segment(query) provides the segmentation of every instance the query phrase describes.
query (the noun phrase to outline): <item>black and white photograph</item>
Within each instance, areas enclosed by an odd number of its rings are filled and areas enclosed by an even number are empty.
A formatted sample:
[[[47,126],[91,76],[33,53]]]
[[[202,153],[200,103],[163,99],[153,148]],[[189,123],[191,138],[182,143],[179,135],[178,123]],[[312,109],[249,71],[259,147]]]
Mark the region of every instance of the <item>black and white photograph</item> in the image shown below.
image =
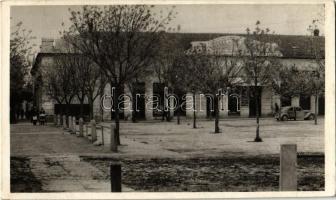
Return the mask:
[[[2,59],[8,59],[8,146],[8,186],[10,194],[110,193],[109,195],[146,193],[161,194],[218,194],[232,192],[247,193],[274,192],[275,196],[287,192],[296,196],[310,191],[312,195],[335,194],[328,189],[335,180],[334,142],[335,133],[334,116],[335,108],[334,61],[328,61],[334,49],[334,44],[328,48],[326,40],[330,37],[327,22],[331,22],[327,9],[334,9],[328,1],[292,4],[244,3],[164,3],[131,3],[111,1],[104,4],[85,2],[73,5],[51,5],[46,1],[41,4],[13,4],[9,6],[8,27],[8,51],[2,52]]]

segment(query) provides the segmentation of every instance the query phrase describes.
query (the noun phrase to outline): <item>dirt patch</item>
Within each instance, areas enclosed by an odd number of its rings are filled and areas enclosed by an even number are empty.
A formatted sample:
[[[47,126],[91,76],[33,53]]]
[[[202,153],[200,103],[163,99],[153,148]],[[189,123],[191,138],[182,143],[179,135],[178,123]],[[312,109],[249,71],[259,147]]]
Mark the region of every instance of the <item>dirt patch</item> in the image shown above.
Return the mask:
[[[247,191],[278,191],[279,175],[279,158],[276,156],[259,156],[255,157],[200,158],[188,159],[152,159],[130,160],[119,160],[122,164],[122,183],[138,191],[167,192],[191,192],[210,191],[208,192],[238,191],[242,192]],[[298,190],[303,191],[319,191],[324,190],[324,156],[300,156],[298,159]],[[109,179],[109,164],[111,160],[93,159],[85,159],[89,162],[104,172],[106,179]]]
[[[10,160],[10,188],[11,192],[41,192],[42,190],[42,186],[39,180],[38,181],[32,172],[31,173],[30,163],[30,159],[26,157],[11,157]]]

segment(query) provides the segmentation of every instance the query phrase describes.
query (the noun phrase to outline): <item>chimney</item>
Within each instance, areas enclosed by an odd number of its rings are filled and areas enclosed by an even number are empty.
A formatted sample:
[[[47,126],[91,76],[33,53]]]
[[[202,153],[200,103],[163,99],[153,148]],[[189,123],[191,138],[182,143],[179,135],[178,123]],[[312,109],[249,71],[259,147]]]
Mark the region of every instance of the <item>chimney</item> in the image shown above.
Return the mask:
[[[48,38],[42,38],[40,49],[40,52],[44,53],[48,53],[53,52],[54,48],[54,39]]]
[[[315,37],[316,36],[319,36],[319,29],[314,29],[313,33]]]

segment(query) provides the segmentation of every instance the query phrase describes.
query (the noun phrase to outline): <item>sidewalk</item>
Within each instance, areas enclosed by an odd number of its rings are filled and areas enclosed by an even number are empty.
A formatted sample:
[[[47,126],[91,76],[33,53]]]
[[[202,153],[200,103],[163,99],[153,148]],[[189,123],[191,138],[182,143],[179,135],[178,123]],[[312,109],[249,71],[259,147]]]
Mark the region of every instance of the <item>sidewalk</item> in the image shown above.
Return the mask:
[[[22,157],[30,159],[29,165],[30,169],[24,169],[26,170],[30,170],[38,181],[41,182],[43,192],[111,192],[110,178],[105,176],[103,172],[88,162],[84,161],[80,158],[80,153],[91,152],[96,152],[95,153],[107,151],[104,147],[100,147],[94,146],[83,138],[76,137],[76,135],[64,134],[62,129],[50,126],[34,126],[28,123],[11,125],[11,157]],[[123,192],[133,191],[132,189],[124,185],[122,185]]]
[[[108,177],[105,177],[104,173],[97,168],[93,166],[89,163],[81,160],[78,156],[72,155],[68,155],[56,156],[51,155],[47,156],[37,156],[31,157],[30,164],[32,172],[35,176],[41,183],[43,192],[111,192],[111,187],[110,182]],[[130,188],[122,184],[122,191],[127,192],[134,191]]]

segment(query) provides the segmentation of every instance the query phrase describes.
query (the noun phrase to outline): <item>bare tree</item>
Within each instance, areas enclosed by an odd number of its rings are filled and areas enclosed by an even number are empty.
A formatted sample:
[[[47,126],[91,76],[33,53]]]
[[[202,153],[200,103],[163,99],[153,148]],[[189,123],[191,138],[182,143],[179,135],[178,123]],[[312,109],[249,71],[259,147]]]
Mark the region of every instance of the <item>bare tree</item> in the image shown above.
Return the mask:
[[[35,38],[31,34],[31,30],[27,30],[23,27],[22,22],[20,22],[14,26],[16,27],[12,27],[13,31],[11,32],[10,39],[10,117],[10,121],[15,123],[17,119],[16,115],[17,115],[20,105],[23,100],[31,100],[33,91],[28,86],[29,81],[26,78],[29,73],[29,69],[30,63],[28,56],[31,52],[34,45],[30,43],[30,40]]]
[[[74,77],[77,87],[77,91],[76,95],[79,101],[81,106],[80,111],[80,116],[83,117],[83,105],[86,96],[89,104],[90,119],[93,119],[94,115],[93,105],[96,98],[101,95],[101,91],[105,88],[100,86],[106,84],[106,78],[101,76],[100,70],[97,65],[87,58],[80,54],[77,54],[66,60],[70,62],[72,67],[74,67],[76,71]]]
[[[185,88],[184,89],[182,82],[178,79],[184,75],[182,74],[176,74],[179,72],[174,68],[180,67],[181,59],[187,58],[184,56],[185,52],[180,42],[177,34],[170,34],[168,33],[163,35],[162,39],[161,39],[159,52],[155,60],[153,65],[155,74],[161,84],[162,84],[170,89],[172,93],[179,92],[179,93],[184,92]],[[183,105],[177,101],[178,107],[174,109],[177,111],[177,124],[181,123],[180,122],[180,113]],[[162,121],[166,115],[167,121],[170,121],[170,111],[167,112],[166,104],[164,104]],[[177,31],[180,31],[180,26],[178,26]],[[175,32],[175,29],[172,30]]]
[[[316,126],[317,124],[318,103],[319,96],[323,94],[324,93],[325,85],[325,64],[324,53],[323,48],[317,39],[317,35],[318,36],[320,31],[319,31],[317,23],[320,22],[316,19],[314,19],[308,29],[312,36],[310,38],[310,48],[313,56],[315,60],[316,65],[312,66],[310,66],[310,73],[309,73],[307,78],[308,88],[308,92],[310,95],[314,95],[315,99],[315,117],[314,122]]]
[[[242,72],[243,67],[241,62],[239,62],[240,58],[238,51],[238,43],[236,39],[231,39],[231,53],[227,55],[223,53],[223,46],[214,41],[211,42],[209,47],[204,51],[197,53],[197,62],[202,66],[199,66],[199,73],[195,74],[199,79],[202,92],[206,92],[206,93],[211,95],[214,100],[212,108],[215,114],[215,133],[220,133],[219,124],[219,106],[220,98],[223,98],[224,93],[228,93],[230,89],[235,87],[243,83],[242,79],[240,77]]]
[[[116,139],[120,145],[119,128],[119,118],[118,97],[122,89],[127,82],[131,81],[149,67],[152,60],[158,49],[158,42],[166,26],[172,18],[173,12],[169,10],[166,16],[154,16],[152,9],[153,6],[143,5],[114,5],[112,6],[84,6],[81,11],[71,11],[71,16],[70,20],[72,24],[69,29],[65,34],[71,44],[82,53],[96,63],[108,78],[109,83],[115,88],[114,104],[116,131]]]
[[[201,92],[202,87],[200,81],[201,81],[197,75],[201,73],[202,69],[201,69],[204,65],[202,62],[205,60],[199,59],[199,55],[198,55],[194,53],[187,52],[186,56],[180,58],[177,63],[173,69],[175,69],[173,74],[175,73],[178,80],[180,80],[181,85],[186,89],[184,90],[191,92],[193,97],[193,128],[197,128],[196,123],[196,94],[197,92]]]
[[[249,28],[246,29],[247,33],[245,41],[246,51],[246,55],[243,56],[244,64],[244,75],[246,83],[252,85],[252,91],[255,99],[256,119],[257,126],[256,131],[256,136],[254,140],[256,142],[262,142],[259,132],[259,111],[260,91],[259,87],[269,84],[271,69],[273,58],[277,56],[277,52],[278,48],[277,45],[273,44],[270,39],[270,31],[268,28],[262,29],[259,27],[260,23],[258,20],[255,28],[252,34]]]
[[[291,66],[286,66],[282,64],[279,60],[275,60],[273,63],[273,70],[271,71],[270,78],[271,85],[273,90],[275,94],[279,95],[280,105],[278,105],[278,111],[280,111],[282,106],[282,99],[287,97],[291,97],[295,94],[295,90],[293,82],[295,81],[295,75],[296,75],[295,71],[295,67]]]
[[[74,64],[68,60],[72,60],[72,55],[59,53],[55,55],[54,62],[52,66],[46,74],[43,82],[45,82],[48,91],[48,95],[59,103],[64,103],[66,106],[65,114],[68,115],[70,114],[70,105],[75,97],[78,91],[77,85],[75,77],[76,69],[73,65]]]

